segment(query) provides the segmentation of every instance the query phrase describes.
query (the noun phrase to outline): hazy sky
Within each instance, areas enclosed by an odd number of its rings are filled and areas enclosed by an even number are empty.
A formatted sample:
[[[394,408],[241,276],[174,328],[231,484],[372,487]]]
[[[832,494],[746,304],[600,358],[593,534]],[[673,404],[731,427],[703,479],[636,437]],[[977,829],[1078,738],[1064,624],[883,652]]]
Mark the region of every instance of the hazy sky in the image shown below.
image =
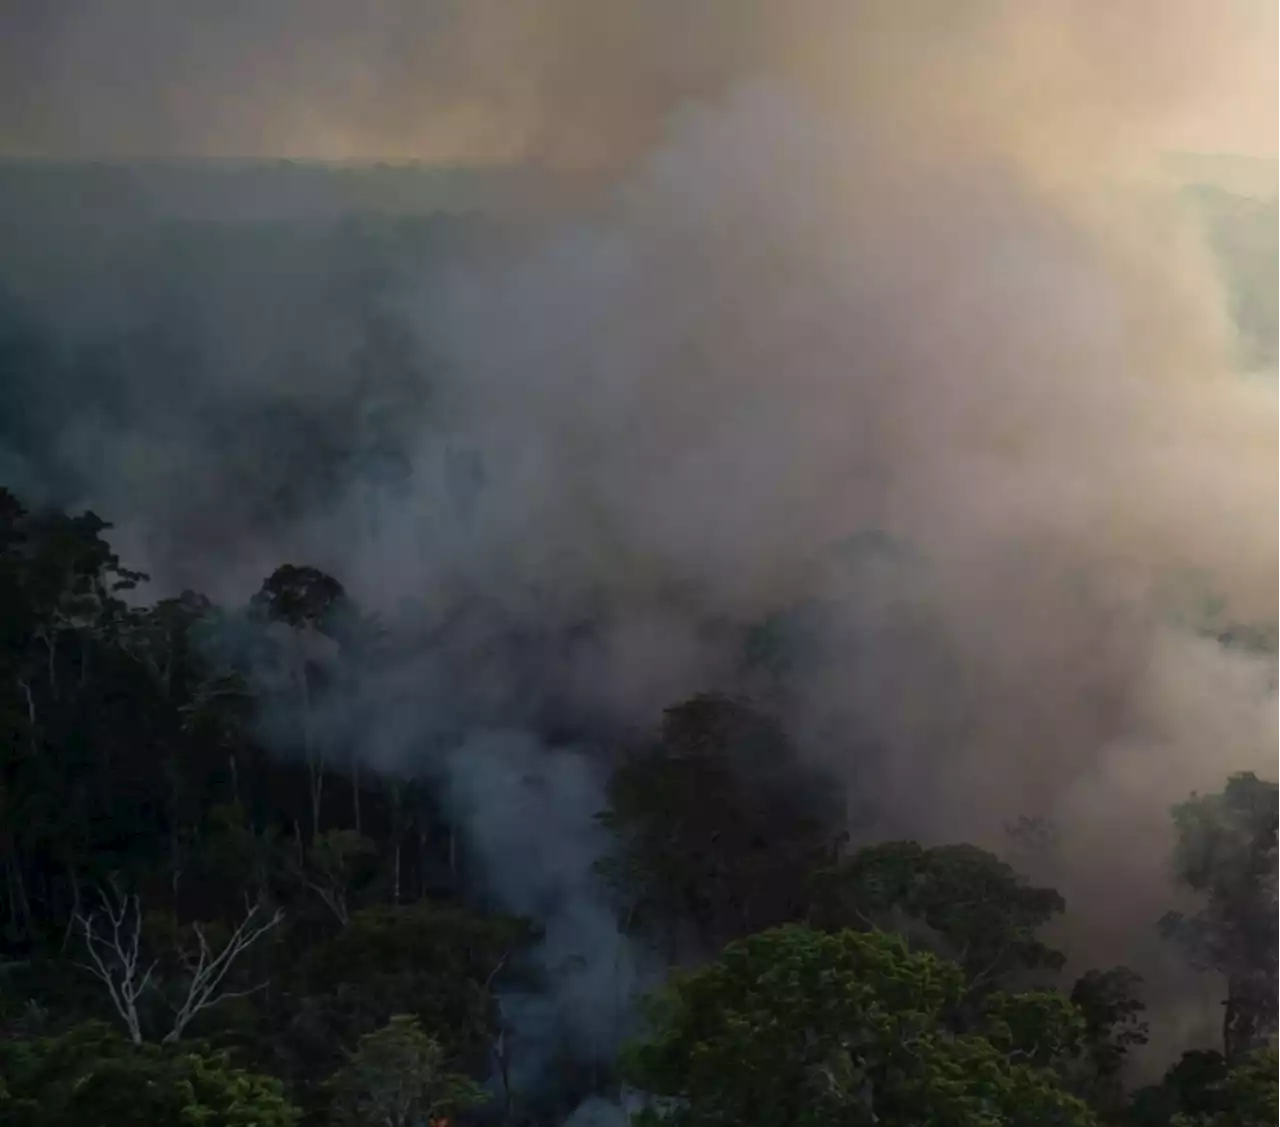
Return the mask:
[[[1220,85],[1205,98],[1202,106],[1192,108],[1175,138],[1186,149],[1205,152],[1220,151],[1272,156],[1277,154],[1277,106],[1280,89],[1277,81],[1278,5],[1273,1],[1259,4],[1246,23],[1256,25],[1256,34],[1241,36],[1237,68],[1224,74]]]
[[[667,42],[655,41],[650,62],[638,40],[641,6],[605,1],[584,21],[587,6],[574,0],[369,0],[359,5],[335,0],[17,0],[4,6],[0,20],[0,146],[11,152],[231,156],[262,155],[346,159],[383,156],[449,160],[503,159],[546,144],[529,136],[552,116],[562,137],[589,117],[588,132],[637,111],[631,102],[656,86],[657,71],[682,65],[670,59]],[[721,49],[696,49],[677,80],[682,90],[696,87],[698,70],[720,87],[726,68],[709,57]],[[718,20],[707,24],[708,38],[729,45],[738,33]],[[612,63],[625,57],[628,79]],[[649,6],[674,11],[669,0]]]
[[[505,160],[523,156],[574,161],[595,151],[606,134],[612,144],[647,145],[651,128],[674,104],[774,70],[803,68],[861,19],[884,19],[885,3],[743,0],[370,0],[358,5],[342,0],[6,0],[0,7],[0,153],[51,156],[278,156],[332,158],[415,157],[428,160]],[[1194,94],[1169,111],[1168,147],[1276,154],[1276,5],[1273,0],[1226,0],[1177,6],[1180,19],[1165,19],[1166,6],[1143,0],[1117,7],[1112,0],[1071,0],[1071,35],[1083,28],[1098,69],[1142,71],[1154,56]],[[980,26],[999,0],[922,1],[916,29],[925,52],[931,35],[966,19]],[[1152,98],[1168,94],[1153,84]]]

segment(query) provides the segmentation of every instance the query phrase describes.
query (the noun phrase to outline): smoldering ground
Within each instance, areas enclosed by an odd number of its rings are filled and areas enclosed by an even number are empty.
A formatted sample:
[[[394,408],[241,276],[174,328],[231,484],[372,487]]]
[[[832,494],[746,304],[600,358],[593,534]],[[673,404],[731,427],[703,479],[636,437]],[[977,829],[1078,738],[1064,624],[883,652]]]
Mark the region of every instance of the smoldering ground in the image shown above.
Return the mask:
[[[606,729],[653,725],[662,706],[700,689],[753,687],[737,658],[745,627],[818,599],[831,642],[780,701],[801,749],[875,804],[878,832],[1004,846],[1003,822],[1026,813],[1057,825],[1056,849],[1025,861],[1069,899],[1063,942],[1079,965],[1129,962],[1149,975],[1154,1024],[1186,1042],[1207,1036],[1216,1016],[1160,949],[1152,927],[1168,902],[1169,804],[1240,769],[1273,770],[1277,731],[1269,665],[1171,623],[1157,596],[1168,576],[1199,570],[1241,622],[1276,617],[1276,385],[1243,382],[1229,367],[1233,330],[1204,241],[1152,161],[1182,130],[1262,114],[1247,79],[1261,7],[988,3],[705,7],[691,30],[683,7],[614,5],[570,30],[573,3],[440,19],[432,51],[465,44],[452,65],[395,83],[351,80],[307,104],[306,126],[386,149],[437,134],[458,154],[594,163],[600,191],[483,249],[455,244],[371,278],[325,226],[266,257],[273,275],[174,272],[164,292],[185,294],[191,336],[168,368],[122,363],[121,399],[60,405],[58,450],[95,505],[160,581],[241,595],[282,559],[319,565],[420,640],[372,686],[365,743],[381,766],[442,765],[506,902],[548,913],[558,959],[582,935],[595,963],[564,998],[571,1023],[635,977],[587,878],[600,795],[589,765],[534,738],[556,708]],[[294,130],[311,70],[268,70],[261,116],[223,98],[212,66],[203,117],[199,82],[160,123],[117,99],[99,139],[219,137],[217,122],[256,121],[274,139]],[[146,322],[147,290],[110,291],[77,290],[77,333]],[[870,569],[835,549],[869,529],[911,549],[911,562]],[[266,405],[307,422],[281,466],[285,430],[259,420]],[[31,285],[27,302],[57,325],[60,313]],[[375,448],[399,467],[386,478],[367,472]],[[289,504],[261,497],[259,481],[294,490]],[[352,293],[376,294],[361,319],[347,316]],[[234,26],[209,49],[238,59]],[[535,849],[517,826],[536,816],[544,838]],[[542,776],[536,800],[513,783]]]

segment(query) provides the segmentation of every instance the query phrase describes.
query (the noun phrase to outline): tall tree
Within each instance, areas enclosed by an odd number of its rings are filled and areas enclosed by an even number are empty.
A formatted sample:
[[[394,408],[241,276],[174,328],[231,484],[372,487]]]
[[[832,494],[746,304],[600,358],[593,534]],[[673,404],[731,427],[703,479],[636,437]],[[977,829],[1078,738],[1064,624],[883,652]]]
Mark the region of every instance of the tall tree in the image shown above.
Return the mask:
[[[1171,1119],[1171,1127],[1268,1127],[1280,1118],[1280,1089],[1277,1085],[1277,1055],[1275,1047],[1253,1050],[1240,1059],[1211,1090],[1218,1105],[1214,1111],[1179,1112]]]
[[[1036,931],[1065,909],[1065,903],[1056,890],[1029,885],[995,855],[968,844],[930,848],[908,841],[884,843],[860,849],[848,861],[814,875],[814,920],[828,927],[878,928],[905,932],[913,941],[955,961],[964,971],[972,989],[982,992],[1018,975],[1044,970],[1056,971],[1064,964],[1064,956],[1038,938]]]
[[[901,939],[880,933],[822,932],[791,924],[729,945],[716,961],[692,973],[681,974],[649,1003],[650,1032],[626,1053],[627,1079],[652,1099],[640,1122],[685,1127],[913,1127],[928,1123],[958,1127],[1085,1127],[1095,1120],[1084,1104],[1064,1091],[1054,1075],[1034,1061],[1018,1060],[980,1033],[956,1035],[946,1026],[945,1015],[965,991],[961,970],[929,953],[911,953]],[[1065,1004],[1037,1010],[1043,1031],[1071,1009]]]
[[[615,833],[618,848],[600,867],[627,902],[629,920],[666,934],[674,957],[674,936],[682,920],[692,921],[703,944],[711,946],[804,916],[804,882],[811,869],[831,862],[844,832],[842,804],[832,802],[832,790],[798,763],[777,722],[742,702],[714,695],[696,697],[666,711],[657,743],[629,757],[616,771],[609,786],[609,805],[600,820]]]
[[[336,1127],[416,1127],[427,1122],[436,1123],[486,1101],[486,1092],[465,1075],[448,1070],[440,1043],[424,1031],[415,1017],[395,1014],[383,1028],[362,1037],[350,1061],[328,1082],[333,1097],[329,1120]]]
[[[284,565],[270,575],[250,602],[250,613],[267,623],[288,627],[289,639],[283,664],[293,688],[298,713],[302,747],[308,771],[312,837],[320,836],[321,809],[327,764],[327,736],[316,729],[316,698],[318,686],[324,683],[323,669],[307,646],[317,635],[332,638],[335,624],[342,620],[346,607],[346,593],[340,582],[316,568]]]
[[[1223,1022],[1223,1050],[1230,1064],[1263,1045],[1277,1029],[1277,785],[1248,772],[1230,776],[1222,792],[1193,796],[1172,811],[1176,833],[1175,872],[1184,885],[1203,897],[1203,907],[1191,914],[1171,912],[1161,921],[1163,931],[1183,944],[1197,967],[1218,969],[1228,980]]]
[[[1076,980],[1069,998],[1084,1019],[1084,1044],[1090,1068],[1086,1086],[1094,1105],[1112,1108],[1120,1106],[1124,1101],[1123,1072],[1131,1049],[1148,1043],[1149,1024],[1142,1016],[1146,1008],[1138,995],[1141,979],[1127,967],[1121,966],[1103,970],[1090,970]]]

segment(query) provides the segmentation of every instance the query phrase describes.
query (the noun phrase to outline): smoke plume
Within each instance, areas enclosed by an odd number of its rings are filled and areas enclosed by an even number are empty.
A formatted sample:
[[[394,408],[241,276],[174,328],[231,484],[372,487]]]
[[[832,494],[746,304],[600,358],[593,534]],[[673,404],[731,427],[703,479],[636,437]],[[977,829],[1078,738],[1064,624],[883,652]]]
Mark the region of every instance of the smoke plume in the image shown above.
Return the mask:
[[[84,3],[58,27],[30,24],[50,69],[37,75],[52,98],[6,136],[27,151],[369,154],[532,164],[549,173],[588,168],[551,213],[412,255],[390,248],[379,275],[340,228],[319,219],[291,242],[167,278],[121,258],[116,244],[74,284],[21,277],[27,301],[78,341],[136,334],[154,307],[181,321],[188,350],[162,371],[121,364],[113,395],[64,403],[56,437],[61,464],[160,582],[240,595],[283,559],[330,569],[361,600],[436,640],[385,681],[369,756],[390,767],[433,756],[507,907],[544,915],[550,965],[576,954],[588,965],[560,997],[577,1037],[600,1039],[601,995],[642,978],[590,880],[600,747],[580,756],[540,739],[549,709],[618,729],[653,727],[662,706],[704,688],[750,686],[735,651],[743,629],[817,600],[832,643],[785,699],[802,751],[873,803],[883,832],[1002,846],[1001,825],[1024,813],[1056,823],[1056,851],[1029,861],[1069,899],[1064,943],[1079,966],[1129,961],[1149,974],[1166,1026],[1193,1040],[1213,1021],[1160,953],[1152,928],[1168,901],[1169,804],[1237,769],[1274,770],[1277,727],[1268,665],[1172,623],[1158,597],[1169,577],[1203,572],[1239,622],[1276,617],[1276,397],[1274,380],[1246,382],[1230,366],[1234,333],[1209,251],[1160,169],[1158,154],[1189,137],[1275,135],[1274,64],[1255,44],[1274,41],[1274,5],[1177,3],[746,3],[378,5],[223,5],[202,24],[176,5]],[[872,574],[837,546],[874,530],[912,557]],[[293,411],[309,422],[301,436],[273,430],[265,409]],[[262,481],[292,489],[287,520],[264,493]],[[102,43],[137,33],[142,62]],[[115,60],[128,57],[143,77],[120,89]],[[349,318],[350,294],[376,293],[359,321]],[[395,472],[380,476],[372,452],[391,450]]]

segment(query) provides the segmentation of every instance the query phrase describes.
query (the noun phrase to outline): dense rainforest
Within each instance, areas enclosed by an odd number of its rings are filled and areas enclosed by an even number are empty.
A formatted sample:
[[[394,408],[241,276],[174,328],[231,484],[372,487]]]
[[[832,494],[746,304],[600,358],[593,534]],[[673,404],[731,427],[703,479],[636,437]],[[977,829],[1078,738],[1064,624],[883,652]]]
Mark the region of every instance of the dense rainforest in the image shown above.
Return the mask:
[[[764,707],[715,693],[671,704],[652,732],[632,736],[615,753],[600,820],[610,843],[594,866],[625,934],[671,976],[648,992],[641,1023],[612,1062],[571,1043],[532,1045],[512,1032],[519,1006],[556,989],[537,921],[493,910],[438,777],[363,763],[337,717],[399,643],[393,628],[362,612],[337,579],[307,565],[281,565],[245,606],[217,606],[194,591],[148,603],[144,577],[116,557],[99,516],[33,508],[8,491],[0,494],[0,853],[3,875],[0,981],[0,1123],[18,1125],[528,1124],[602,1121],[616,1100],[632,1101],[642,1122],[694,1125],[1118,1125],[1243,1127],[1276,1119],[1276,784],[1246,773],[1225,778],[1218,793],[1188,796],[1174,811],[1177,876],[1200,907],[1151,923],[1224,984],[1221,1044],[1175,1060],[1161,1082],[1135,1090],[1125,1084],[1126,1056],[1148,1038],[1140,978],[1124,967],[1099,967],[1065,982],[1062,955],[1040,932],[1070,905],[982,848],[893,841],[850,843],[846,813],[822,778],[795,761],[786,733]]]
[[[1079,695],[1060,710],[971,691],[933,727],[898,714],[960,682],[965,650],[911,609],[880,616],[787,591],[766,621],[702,621],[698,590],[670,589],[621,610],[581,579],[565,527],[592,539],[591,575],[634,564],[577,490],[585,459],[554,483],[577,523],[533,528],[582,589],[508,593],[534,571],[523,557],[474,577],[499,550],[474,532],[487,480],[483,428],[457,427],[460,376],[414,331],[441,275],[481,263],[506,282],[522,233],[488,218],[419,214],[424,192],[414,170],[160,170],[154,183],[115,167],[0,168],[0,491],[0,1127],[613,1126],[628,1122],[694,1127],[1252,1127],[1277,1121],[1277,782],[1232,771],[1166,811],[1168,902],[1141,925],[1191,982],[1211,983],[1221,1004],[1212,1046],[1159,1026],[1170,993],[1129,966],[1078,966],[1070,921],[1108,913],[1030,875],[1056,832],[1050,821],[1012,807],[1003,850],[903,829],[872,815],[903,743],[910,758],[892,815],[917,807],[916,828],[944,805],[926,785],[977,708],[1031,718],[1017,738],[1043,743],[1075,705],[1104,717],[1079,743],[1098,747],[1127,702],[1093,665],[1115,655],[1063,615],[996,598],[958,628],[985,635],[1026,614],[1030,633],[1062,630],[1064,658],[1035,666],[1036,676],[1084,663]],[[1275,205],[1202,186],[1191,191],[1224,267],[1242,369],[1267,375],[1275,367]],[[1212,655],[1276,655],[1275,624],[1238,623],[1195,582],[1177,598],[1209,607],[1182,618]],[[708,683],[652,695],[637,725],[586,666],[665,687],[652,669],[709,638]],[[457,581],[428,613],[411,600],[428,581],[395,534],[366,554],[347,548],[421,514],[441,514],[414,527]],[[904,545],[867,529],[837,545],[842,562],[905,574],[920,563]],[[823,679],[837,723],[884,706],[894,726],[799,732],[809,682]],[[494,503],[501,531],[520,523],[519,501],[544,498],[512,488]],[[628,479],[623,515],[653,521],[648,489]],[[1157,1046],[1175,1047],[1151,1077],[1134,1062]],[[727,586],[746,549],[706,566]],[[771,422],[733,451],[747,469]],[[464,179],[433,192],[509,195]],[[827,741],[846,759],[840,777],[813,749]],[[1057,786],[1051,749],[1026,770]],[[485,314],[476,333],[501,338],[508,322]],[[387,594],[377,615],[353,592]]]

